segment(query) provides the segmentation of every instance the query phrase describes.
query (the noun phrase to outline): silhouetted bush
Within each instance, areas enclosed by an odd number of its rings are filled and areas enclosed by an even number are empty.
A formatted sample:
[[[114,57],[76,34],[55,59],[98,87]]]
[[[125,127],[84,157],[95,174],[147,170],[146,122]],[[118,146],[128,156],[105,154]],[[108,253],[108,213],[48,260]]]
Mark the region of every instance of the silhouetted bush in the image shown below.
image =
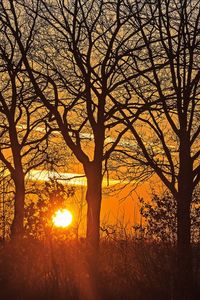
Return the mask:
[[[150,202],[145,201],[143,198],[139,198],[141,207],[140,210],[141,215],[145,220],[145,224],[134,225],[135,230],[140,238],[153,239],[162,242],[171,243],[175,244],[177,235],[177,205],[176,201],[172,195],[168,192],[161,195],[154,194]],[[191,208],[191,239],[193,243],[199,243],[200,241],[200,189],[196,189],[195,194],[194,192]]]

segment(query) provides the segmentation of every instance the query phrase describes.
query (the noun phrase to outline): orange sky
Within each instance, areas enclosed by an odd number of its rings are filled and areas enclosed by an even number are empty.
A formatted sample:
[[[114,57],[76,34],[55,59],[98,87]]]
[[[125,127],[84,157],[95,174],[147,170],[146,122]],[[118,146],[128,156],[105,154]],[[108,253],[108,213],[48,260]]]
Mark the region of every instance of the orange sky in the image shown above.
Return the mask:
[[[107,182],[105,178],[103,181],[103,194],[101,214],[101,221],[102,227],[109,225],[113,225],[117,224],[122,227],[127,228],[128,232],[132,226],[136,224],[139,224],[141,220],[139,211],[140,207],[139,204],[138,197],[143,197],[149,201],[150,188],[148,183],[144,183],[139,186],[136,190],[131,192],[132,186],[128,185],[124,188],[119,185],[119,181],[110,179],[109,183],[109,187],[107,187]],[[81,199],[85,199],[86,183],[86,177],[78,177],[82,174],[70,173],[60,173],[55,176],[63,183],[71,184],[77,187],[75,197],[71,199],[71,205],[67,205],[69,210],[71,208],[74,214],[74,223],[78,222],[77,221],[80,208],[76,201],[81,201]],[[46,171],[34,170],[28,175],[29,179],[43,181],[49,180],[49,178],[56,174]],[[85,219],[87,206],[85,205],[83,209],[83,220],[81,221],[80,232],[85,228]],[[109,192],[109,189],[115,187],[116,183],[117,191]]]

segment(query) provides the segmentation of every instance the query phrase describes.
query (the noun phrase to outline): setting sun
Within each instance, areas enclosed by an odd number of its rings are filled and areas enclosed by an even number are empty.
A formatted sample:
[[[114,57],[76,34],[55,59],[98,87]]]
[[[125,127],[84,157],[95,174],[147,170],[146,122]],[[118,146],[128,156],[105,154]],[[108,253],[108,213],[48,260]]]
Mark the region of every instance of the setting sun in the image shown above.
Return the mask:
[[[72,218],[72,214],[69,210],[65,209],[60,209],[53,215],[52,219],[53,223],[55,226],[64,228],[69,226],[72,222],[73,216]]]

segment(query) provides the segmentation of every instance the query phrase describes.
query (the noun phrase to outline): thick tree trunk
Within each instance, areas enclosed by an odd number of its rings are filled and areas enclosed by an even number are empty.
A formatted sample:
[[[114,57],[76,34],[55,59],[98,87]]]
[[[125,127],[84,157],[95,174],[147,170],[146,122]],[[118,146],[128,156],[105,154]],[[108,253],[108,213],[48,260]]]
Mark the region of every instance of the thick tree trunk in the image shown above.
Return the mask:
[[[179,198],[177,204],[177,265],[176,288],[176,300],[190,300],[194,298],[192,298],[193,286],[193,280],[192,259],[192,253],[190,240],[191,238],[191,227],[190,212],[191,196],[187,194],[182,194],[182,196],[180,192]]]
[[[87,190],[86,194],[87,208],[87,227],[86,232],[87,254],[87,259],[88,263],[87,266],[88,278],[86,278],[84,283],[85,291],[82,291],[83,295],[82,295],[84,300],[89,300],[93,299],[98,300],[101,298],[100,295],[98,273],[98,254],[100,235],[100,217],[102,194],[102,167],[101,163],[90,162],[85,168],[85,172],[87,179]]]
[[[87,187],[86,199],[88,207],[87,210],[87,227],[86,238],[88,246],[95,252],[99,251],[98,250],[99,244],[99,239],[100,217],[101,204],[102,196],[102,169],[101,164],[99,164],[92,162],[86,167]]]
[[[180,166],[178,180],[178,191],[176,199],[177,201],[177,269],[175,299],[178,300],[189,300],[193,299],[193,275],[192,260],[191,237],[191,208],[193,188],[192,169],[192,161],[190,155],[190,149],[189,140],[185,134],[184,134],[180,144]]]
[[[15,188],[14,209],[14,216],[13,221],[11,227],[11,238],[13,239],[22,237],[24,232],[24,213],[25,191],[25,176],[23,170],[22,160],[21,153],[21,147],[18,140],[18,135],[15,122],[14,114],[13,113],[10,117],[9,124],[10,124],[9,128],[9,132],[11,144],[11,148],[13,157],[14,170],[12,174],[12,178],[14,182]]]
[[[14,216],[13,221],[11,227],[11,238],[13,239],[23,237],[24,231],[24,212],[25,192],[25,182],[24,175],[21,171],[21,174],[18,173],[18,174],[14,181],[15,187],[15,197],[14,202],[15,200],[14,207]]]

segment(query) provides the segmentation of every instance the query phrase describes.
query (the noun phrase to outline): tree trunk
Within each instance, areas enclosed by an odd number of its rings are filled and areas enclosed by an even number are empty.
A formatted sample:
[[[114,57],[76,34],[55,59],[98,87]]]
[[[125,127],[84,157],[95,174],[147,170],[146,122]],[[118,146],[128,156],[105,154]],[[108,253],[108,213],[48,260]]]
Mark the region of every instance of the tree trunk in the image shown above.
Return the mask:
[[[86,194],[87,208],[87,225],[86,234],[87,256],[87,267],[88,277],[84,281],[84,291],[82,291],[82,296],[84,300],[88,300],[92,299],[101,300],[99,287],[98,264],[98,255],[100,235],[99,228],[100,230],[100,217],[102,194],[102,167],[101,163],[89,162],[85,168],[85,172],[87,179],[87,190]]]
[[[98,252],[99,242],[100,214],[101,207],[102,193],[102,169],[101,164],[98,164],[94,162],[91,162],[85,169],[87,180],[87,188],[86,199],[88,207],[87,210],[87,227],[86,238],[88,246],[95,252]]]
[[[15,200],[14,207],[14,216],[13,221],[11,227],[11,238],[13,239],[23,237],[24,231],[24,212],[25,192],[25,183],[24,174],[21,172],[20,174],[18,173],[14,181],[15,187],[15,197],[14,202]]]
[[[25,191],[25,177],[23,169],[21,151],[21,147],[18,140],[18,135],[15,122],[14,114],[11,114],[9,121],[10,126],[9,127],[9,133],[10,137],[12,154],[13,158],[14,170],[12,174],[12,178],[14,182],[15,188],[14,209],[14,216],[13,221],[11,227],[11,238],[13,239],[22,237],[24,232],[24,213]]]
[[[192,260],[191,237],[191,208],[193,188],[192,169],[192,161],[190,155],[190,148],[189,141],[185,133],[180,144],[180,166],[178,180],[178,191],[176,199],[177,201],[177,269],[175,299],[178,300],[189,300],[193,299],[193,275]]]
[[[192,296],[193,279],[192,260],[192,253],[190,240],[191,238],[191,231],[190,208],[190,202],[191,198],[188,194],[182,195],[180,193],[177,205],[177,265],[176,288],[176,300],[189,300],[193,299]]]

